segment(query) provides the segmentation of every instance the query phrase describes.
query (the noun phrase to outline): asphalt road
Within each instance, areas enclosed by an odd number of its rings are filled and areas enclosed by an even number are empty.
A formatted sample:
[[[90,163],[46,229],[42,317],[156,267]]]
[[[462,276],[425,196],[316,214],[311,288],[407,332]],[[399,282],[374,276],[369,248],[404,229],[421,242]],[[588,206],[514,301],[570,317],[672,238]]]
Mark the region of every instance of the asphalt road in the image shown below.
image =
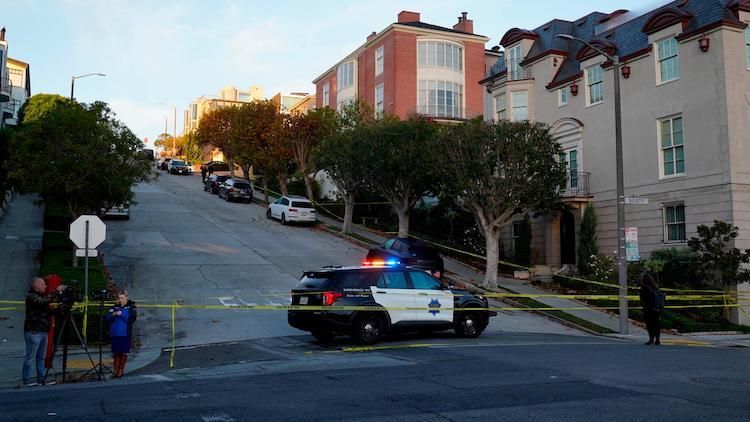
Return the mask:
[[[233,310],[232,305],[284,305],[290,303],[289,292],[304,271],[327,265],[356,265],[365,257],[365,250],[316,227],[304,226],[282,226],[279,222],[265,219],[265,208],[258,204],[229,203],[201,190],[200,176],[176,176],[162,172],[158,182],[135,187],[136,203],[131,208],[131,219],[126,221],[107,221],[107,239],[100,248],[115,280],[129,290],[130,295],[141,307],[136,329],[140,350],[135,359],[152,359],[165,347],[172,346],[170,310],[166,309],[149,309],[142,305],[179,303],[221,306],[221,309],[177,310],[174,343],[181,346],[302,334],[287,325],[286,312]],[[507,312],[492,321],[488,331],[521,331],[577,334],[573,330],[541,317],[523,312]]]
[[[29,388],[4,392],[0,397],[3,419],[22,420],[60,419],[79,420],[328,421],[462,421],[479,420],[528,421],[631,421],[746,420],[750,409],[748,373],[750,362],[747,349],[664,346],[657,347],[595,337],[576,337],[545,334],[489,334],[476,340],[459,339],[447,334],[433,338],[408,338],[379,345],[382,349],[346,352],[344,343],[325,346],[312,342],[308,336],[280,337],[178,351],[178,359],[184,366],[170,370],[164,368],[166,355],[151,366],[117,381]]]

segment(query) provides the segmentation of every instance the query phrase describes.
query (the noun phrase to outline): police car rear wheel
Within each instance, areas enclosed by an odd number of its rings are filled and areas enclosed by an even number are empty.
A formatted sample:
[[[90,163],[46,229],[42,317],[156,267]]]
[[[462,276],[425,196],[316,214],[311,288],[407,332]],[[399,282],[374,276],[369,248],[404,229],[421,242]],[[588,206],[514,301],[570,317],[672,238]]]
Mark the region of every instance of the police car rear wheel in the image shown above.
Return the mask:
[[[375,314],[362,314],[354,321],[352,335],[357,342],[361,344],[373,344],[377,342],[381,335],[383,328],[382,318]]]
[[[464,338],[476,338],[481,334],[485,327],[483,320],[478,314],[471,312],[462,312],[458,317],[455,330],[457,335]]]

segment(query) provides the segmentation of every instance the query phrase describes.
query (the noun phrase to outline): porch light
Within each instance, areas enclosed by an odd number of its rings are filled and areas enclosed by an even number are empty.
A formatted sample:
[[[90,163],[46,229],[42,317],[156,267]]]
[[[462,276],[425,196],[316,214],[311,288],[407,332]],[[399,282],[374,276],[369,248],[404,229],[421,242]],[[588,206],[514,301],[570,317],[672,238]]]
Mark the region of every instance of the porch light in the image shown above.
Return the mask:
[[[624,64],[621,68],[622,76],[626,79],[628,79],[631,73],[631,68],[628,64]]]
[[[573,96],[577,96],[578,92],[578,86],[577,82],[574,82],[574,83],[570,85],[570,91]]]
[[[702,52],[706,52],[709,50],[710,44],[710,39],[705,36],[707,35],[703,34],[701,38],[699,40],[699,45],[700,49]]]

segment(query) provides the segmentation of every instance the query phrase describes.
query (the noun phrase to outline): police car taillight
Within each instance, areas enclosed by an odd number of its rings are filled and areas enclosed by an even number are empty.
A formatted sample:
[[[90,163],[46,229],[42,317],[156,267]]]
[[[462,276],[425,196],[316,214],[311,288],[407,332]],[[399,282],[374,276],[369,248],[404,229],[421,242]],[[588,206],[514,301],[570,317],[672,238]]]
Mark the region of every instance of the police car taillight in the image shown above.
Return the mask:
[[[327,291],[329,292],[323,292],[322,295],[322,301],[323,306],[329,306],[333,304],[338,298],[343,296],[343,293],[339,292],[333,292]]]

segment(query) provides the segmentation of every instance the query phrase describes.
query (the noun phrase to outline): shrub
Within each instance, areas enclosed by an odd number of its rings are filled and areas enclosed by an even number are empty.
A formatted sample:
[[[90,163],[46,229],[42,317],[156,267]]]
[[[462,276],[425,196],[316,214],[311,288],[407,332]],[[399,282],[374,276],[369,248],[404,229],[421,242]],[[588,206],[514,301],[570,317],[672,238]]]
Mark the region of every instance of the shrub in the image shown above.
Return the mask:
[[[592,271],[592,257],[597,256],[598,252],[597,237],[596,233],[597,225],[597,217],[593,205],[589,204],[585,209],[579,233],[579,246],[577,251],[578,261],[578,266],[579,270],[582,275],[589,275]]]

